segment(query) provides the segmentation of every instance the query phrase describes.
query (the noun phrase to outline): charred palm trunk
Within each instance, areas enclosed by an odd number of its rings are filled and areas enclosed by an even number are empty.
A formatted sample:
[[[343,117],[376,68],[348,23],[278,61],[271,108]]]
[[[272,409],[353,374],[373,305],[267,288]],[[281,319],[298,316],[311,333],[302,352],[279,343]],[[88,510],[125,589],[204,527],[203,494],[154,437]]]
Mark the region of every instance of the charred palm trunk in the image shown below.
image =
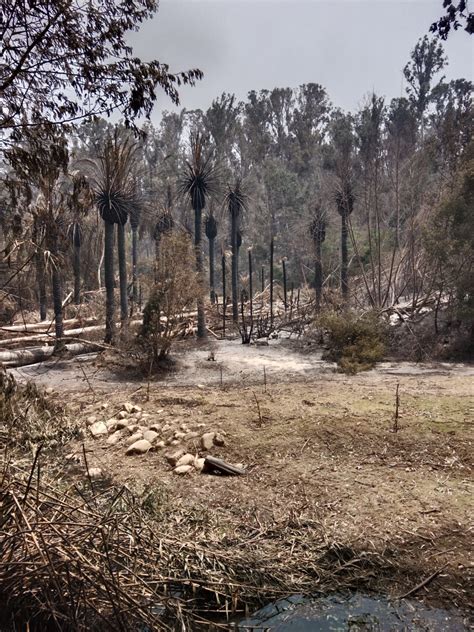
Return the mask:
[[[205,223],[205,232],[209,242],[209,272],[210,294],[211,303],[213,304],[216,302],[215,283],[215,239],[217,235],[217,223],[213,215],[211,214],[207,216]]]
[[[74,301],[75,305],[79,305],[81,301],[80,291],[81,289],[81,246],[74,244],[73,251],[73,262],[74,284]]]
[[[274,315],[273,309],[274,295],[274,268],[273,270],[274,262],[274,239],[272,236],[270,247],[270,323],[273,327]]]
[[[117,245],[118,253],[119,275],[120,297],[120,310],[121,326],[125,327],[128,319],[128,307],[127,284],[126,248],[125,247],[125,223],[117,223]]]
[[[336,195],[336,202],[339,213],[341,217],[341,271],[340,282],[342,295],[344,302],[348,302],[349,296],[348,271],[348,225],[349,215],[353,212],[354,198],[352,192],[351,185],[348,181],[341,190]]]
[[[105,342],[113,345],[115,333],[115,308],[114,285],[114,224],[105,221],[104,256],[104,277],[106,292],[106,309],[105,332]]]
[[[238,249],[238,216],[235,211],[231,213],[231,272],[232,294],[232,314],[234,323],[238,323]]]
[[[253,271],[252,252],[249,247],[248,254],[248,262],[249,284],[249,301],[250,317],[251,327],[253,324]]]
[[[194,209],[195,219],[194,241],[196,261],[196,270],[198,274],[198,281],[200,289],[199,296],[197,302],[197,316],[198,320],[197,327],[197,336],[202,339],[206,337],[206,326],[204,302],[204,286],[203,273],[204,271],[202,245],[202,205],[196,204]]]
[[[348,237],[347,214],[345,211],[341,213],[341,277],[340,277],[342,296],[345,302],[348,300],[349,293],[348,278]]]
[[[321,208],[317,208],[315,217],[310,227],[311,234],[314,245],[314,283],[316,303],[316,311],[319,311],[321,307],[322,297],[323,274],[322,261],[322,245],[325,239],[326,226],[324,217],[321,212]]]
[[[223,294],[222,297],[222,301],[223,307],[222,305],[223,331],[223,337],[225,340],[226,334],[226,309],[227,305],[226,282],[226,260],[225,255],[223,252],[221,261],[222,273],[222,290]]]
[[[321,307],[323,278],[322,277],[323,272],[322,267],[322,245],[320,239],[315,239],[314,243],[315,247],[314,276],[315,289],[316,305],[316,310],[319,311]]]
[[[215,239],[209,239],[209,265],[210,287],[210,299],[212,304],[215,304],[216,300],[215,285]]]
[[[133,306],[137,305],[138,301],[138,229],[136,226],[132,226],[132,294]]]

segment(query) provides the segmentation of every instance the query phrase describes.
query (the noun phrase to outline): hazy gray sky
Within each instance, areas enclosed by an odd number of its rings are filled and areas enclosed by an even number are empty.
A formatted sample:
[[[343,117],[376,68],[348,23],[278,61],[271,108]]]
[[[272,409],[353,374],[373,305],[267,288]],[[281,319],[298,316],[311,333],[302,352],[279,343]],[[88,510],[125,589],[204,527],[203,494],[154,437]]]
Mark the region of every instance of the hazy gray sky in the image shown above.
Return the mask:
[[[316,82],[324,86],[334,104],[345,109],[355,109],[367,93],[373,90],[389,99],[400,95],[403,88],[402,69],[408,60],[410,51],[420,37],[427,33],[430,25],[442,12],[442,0],[161,0],[158,14],[132,37],[136,53],[145,58],[155,58],[168,63],[173,71],[195,67],[202,69],[206,76],[196,87],[181,89],[181,104],[188,109],[207,108],[213,99],[225,91],[234,93],[243,100],[249,90],[278,87],[295,87],[303,83]],[[444,47],[450,62],[445,74],[449,78],[463,77],[473,79],[473,37],[461,30],[451,35]],[[153,118],[159,119],[161,110],[172,109],[166,96],[161,94]]]

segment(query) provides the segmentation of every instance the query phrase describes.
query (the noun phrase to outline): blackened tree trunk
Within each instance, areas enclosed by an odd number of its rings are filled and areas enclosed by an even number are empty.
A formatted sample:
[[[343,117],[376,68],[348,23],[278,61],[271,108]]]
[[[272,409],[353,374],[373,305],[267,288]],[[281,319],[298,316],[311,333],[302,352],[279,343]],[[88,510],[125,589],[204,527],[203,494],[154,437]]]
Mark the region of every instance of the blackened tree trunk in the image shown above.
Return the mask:
[[[120,296],[120,307],[121,327],[126,326],[128,318],[128,307],[127,284],[126,248],[125,247],[125,224],[121,223],[117,223],[117,246],[118,254],[119,274]]]
[[[323,278],[322,277],[323,272],[322,267],[322,244],[320,239],[316,237],[314,240],[315,251],[314,272],[315,295],[316,297],[316,310],[319,311],[321,307]]]
[[[222,310],[223,308],[223,337],[225,340],[226,332],[226,309],[227,305],[226,282],[226,261],[225,254],[222,254],[222,258],[221,262],[222,268],[222,289],[223,293],[222,297],[223,305]]]
[[[202,339],[206,337],[206,326],[204,302],[204,281],[203,276],[204,270],[202,246],[202,207],[197,204],[194,209],[195,219],[194,242],[195,246],[196,266],[196,270],[198,274],[198,281],[200,289],[197,304],[198,319],[197,328],[197,337]]]
[[[133,306],[137,305],[138,301],[138,228],[132,225],[132,294]]]
[[[274,239],[272,236],[270,247],[270,322],[272,326],[274,318],[273,309],[273,299],[274,301],[273,293],[274,287],[273,289],[274,281],[274,268],[273,270],[274,262]]]
[[[105,342],[113,345],[115,333],[115,308],[114,285],[114,224],[106,221],[104,223],[105,228],[104,249],[104,277],[106,292],[106,308],[105,331]]]
[[[159,266],[160,250],[160,246],[161,234],[159,233],[155,233],[155,254],[154,277],[154,281],[156,285],[158,283],[159,275]]]
[[[233,212],[231,215],[231,272],[232,294],[232,314],[233,320],[236,324],[238,321],[238,218],[237,213]]]
[[[287,276],[286,265],[286,261],[284,258],[282,261],[283,288],[284,296],[284,305],[285,313],[287,310],[287,305],[288,307],[287,298]]]
[[[215,285],[215,239],[209,239],[209,264],[210,286],[210,295],[211,303],[214,304],[216,300]]]
[[[40,233],[38,218],[35,215],[33,223],[33,232],[32,237],[35,247],[34,256],[36,277],[36,281],[38,292],[38,296],[40,319],[42,321],[46,320],[47,311],[46,273],[42,245],[42,239]]]
[[[336,201],[338,212],[341,217],[341,272],[340,281],[343,300],[347,303],[349,297],[348,274],[348,225],[349,217],[353,210],[354,204],[354,198],[350,181],[346,182],[341,190],[336,193]]]
[[[209,242],[209,274],[210,296],[211,302],[213,305],[216,301],[215,284],[215,239],[217,235],[217,222],[212,213],[206,217],[205,224],[205,232]]]
[[[52,274],[52,288],[55,324],[55,335],[56,339],[55,344],[55,349],[57,350],[62,347],[63,327],[63,319],[62,296],[62,287],[60,271],[56,261],[53,265]]]
[[[57,227],[56,228],[54,218],[49,224],[47,233],[48,235],[49,248],[52,256],[52,287],[53,303],[55,323],[55,345],[54,352],[60,351],[63,346],[62,337],[63,339],[63,317],[62,294],[62,288],[59,255]]]
[[[340,276],[342,296],[345,302],[348,300],[349,293],[348,278],[348,237],[347,214],[348,213],[344,212],[341,215],[341,278]]]
[[[326,223],[324,214],[320,206],[317,206],[314,218],[310,226],[310,230],[314,246],[314,283],[316,302],[316,311],[320,310],[322,298],[323,272],[322,263],[322,245],[325,240],[326,232]]]
[[[36,275],[39,298],[39,304],[40,320],[43,321],[47,318],[47,301],[46,278],[46,272],[43,252],[41,247],[38,247],[35,254],[36,270]]]
[[[253,324],[253,271],[252,256],[252,252],[249,247],[248,254],[248,261],[249,281],[249,285],[250,317],[251,327]]]
[[[74,244],[73,249],[73,262],[74,284],[74,304],[79,305],[81,301],[81,246]]]
[[[46,279],[46,274],[44,261],[42,252],[40,251],[37,255],[37,277],[38,281],[39,301],[40,320],[42,321],[46,320],[47,314],[47,302]]]

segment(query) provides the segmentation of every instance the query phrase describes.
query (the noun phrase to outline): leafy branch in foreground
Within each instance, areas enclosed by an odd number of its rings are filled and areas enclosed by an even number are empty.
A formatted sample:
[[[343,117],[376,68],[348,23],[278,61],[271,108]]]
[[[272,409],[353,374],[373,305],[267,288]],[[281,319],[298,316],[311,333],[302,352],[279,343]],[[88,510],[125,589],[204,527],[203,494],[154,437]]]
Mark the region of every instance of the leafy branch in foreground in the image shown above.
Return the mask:
[[[127,33],[138,30],[142,23],[153,16],[158,7],[158,0],[92,0],[84,4],[78,0],[28,0],[24,3],[14,0],[10,3],[2,3],[0,27],[0,81],[1,107],[0,130],[13,130],[47,122],[55,124],[67,123],[90,115],[111,112],[118,109],[128,126],[141,116],[149,116],[156,98],[156,88],[162,88],[175,104],[179,103],[178,87],[183,84],[193,84],[202,77],[202,71],[195,69],[172,74],[167,64],[154,60],[146,62],[134,56],[132,47],[127,43]]]

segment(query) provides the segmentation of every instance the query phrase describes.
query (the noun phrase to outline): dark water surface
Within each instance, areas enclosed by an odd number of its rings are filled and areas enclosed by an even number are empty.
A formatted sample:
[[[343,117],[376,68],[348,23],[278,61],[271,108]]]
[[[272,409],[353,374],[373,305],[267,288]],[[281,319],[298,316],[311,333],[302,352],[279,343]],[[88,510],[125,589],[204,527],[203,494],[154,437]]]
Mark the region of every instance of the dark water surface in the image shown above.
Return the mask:
[[[267,630],[274,632],[355,632],[359,631],[382,632],[402,631],[413,632],[464,632],[472,629],[466,617],[458,611],[427,607],[416,601],[390,601],[384,597],[368,596],[356,593],[350,596],[335,595],[328,597],[309,599],[296,595],[273,603],[263,608],[250,617],[240,621],[234,629],[240,632],[260,632]]]

